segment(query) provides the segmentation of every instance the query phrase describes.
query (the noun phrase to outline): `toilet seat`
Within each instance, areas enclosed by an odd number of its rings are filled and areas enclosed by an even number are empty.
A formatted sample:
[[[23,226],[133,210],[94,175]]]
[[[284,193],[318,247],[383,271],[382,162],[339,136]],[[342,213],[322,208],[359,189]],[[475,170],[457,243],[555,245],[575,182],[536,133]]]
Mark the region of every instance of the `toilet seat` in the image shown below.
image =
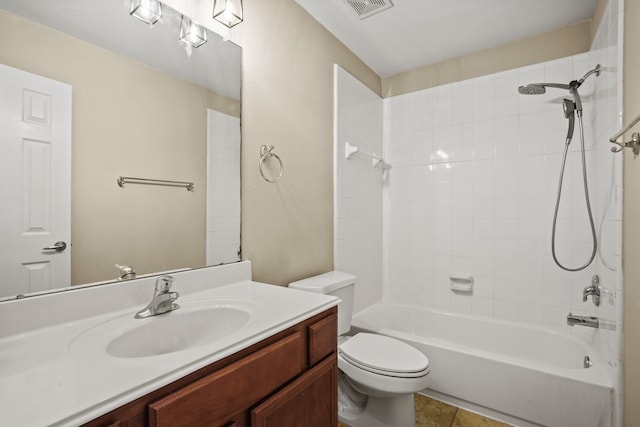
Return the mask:
[[[345,361],[359,368],[369,372],[381,375],[399,378],[416,378],[426,376],[429,372],[429,360],[424,354],[415,348],[405,343],[392,338],[380,335],[367,333],[359,333],[338,346],[339,353]]]

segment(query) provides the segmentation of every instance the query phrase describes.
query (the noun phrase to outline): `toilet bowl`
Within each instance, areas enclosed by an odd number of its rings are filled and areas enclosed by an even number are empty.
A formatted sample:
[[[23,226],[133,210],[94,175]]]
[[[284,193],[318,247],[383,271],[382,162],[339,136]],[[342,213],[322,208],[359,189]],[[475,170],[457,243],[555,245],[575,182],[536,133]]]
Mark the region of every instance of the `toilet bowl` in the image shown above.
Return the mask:
[[[390,337],[368,333],[358,333],[352,336],[345,335],[350,330],[355,276],[342,272],[334,271],[292,283],[288,287],[295,289],[333,295],[341,299],[338,308],[338,367],[340,371],[339,386],[338,418],[352,427],[415,427],[415,419],[413,393],[427,388],[429,381],[429,360],[424,354],[410,345]]]
[[[350,379],[356,390],[371,395],[383,396],[401,393],[413,393],[425,389],[428,385],[429,362],[427,357],[421,352],[405,343],[389,337],[367,333],[358,333],[353,337],[344,341],[338,348],[338,366]]]

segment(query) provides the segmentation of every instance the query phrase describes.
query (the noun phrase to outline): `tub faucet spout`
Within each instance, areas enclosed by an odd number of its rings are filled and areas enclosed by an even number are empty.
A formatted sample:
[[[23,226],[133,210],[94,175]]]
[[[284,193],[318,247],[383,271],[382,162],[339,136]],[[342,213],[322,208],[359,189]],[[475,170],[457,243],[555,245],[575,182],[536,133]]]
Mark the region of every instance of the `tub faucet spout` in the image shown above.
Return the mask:
[[[573,315],[571,312],[567,317],[567,325],[572,326],[576,325],[597,328],[599,327],[599,318],[591,316],[587,316]]]

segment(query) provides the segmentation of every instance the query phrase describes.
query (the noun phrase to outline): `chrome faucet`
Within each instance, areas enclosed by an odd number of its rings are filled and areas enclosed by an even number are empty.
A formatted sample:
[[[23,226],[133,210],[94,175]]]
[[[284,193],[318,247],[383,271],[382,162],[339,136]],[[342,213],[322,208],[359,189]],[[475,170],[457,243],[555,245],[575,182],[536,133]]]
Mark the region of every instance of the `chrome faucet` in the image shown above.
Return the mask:
[[[136,273],[132,266],[123,265],[115,264],[116,268],[119,270],[120,276],[116,279],[119,281],[129,280],[137,278],[136,277]]]
[[[597,328],[599,327],[599,318],[591,316],[587,316],[573,315],[571,312],[567,317],[567,325],[572,326],[576,325]]]
[[[135,318],[145,318],[169,312],[181,307],[175,302],[179,296],[179,293],[170,291],[174,277],[167,275],[162,275],[157,278],[153,297],[150,303],[142,310],[136,313]]]
[[[583,289],[583,302],[587,302],[588,296],[592,296],[592,301],[595,306],[600,306],[600,296],[601,292],[600,287],[599,276],[595,274],[592,278],[591,285],[587,286]]]

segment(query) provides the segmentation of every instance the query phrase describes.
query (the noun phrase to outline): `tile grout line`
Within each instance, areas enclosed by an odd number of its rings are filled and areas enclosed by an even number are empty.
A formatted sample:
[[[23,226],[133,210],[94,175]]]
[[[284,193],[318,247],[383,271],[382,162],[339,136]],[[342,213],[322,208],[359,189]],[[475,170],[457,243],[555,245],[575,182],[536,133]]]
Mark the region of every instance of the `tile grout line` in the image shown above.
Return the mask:
[[[453,427],[455,420],[456,419],[459,408],[460,407],[454,407],[456,408],[454,414],[453,419],[452,417],[451,423],[449,427]]]

